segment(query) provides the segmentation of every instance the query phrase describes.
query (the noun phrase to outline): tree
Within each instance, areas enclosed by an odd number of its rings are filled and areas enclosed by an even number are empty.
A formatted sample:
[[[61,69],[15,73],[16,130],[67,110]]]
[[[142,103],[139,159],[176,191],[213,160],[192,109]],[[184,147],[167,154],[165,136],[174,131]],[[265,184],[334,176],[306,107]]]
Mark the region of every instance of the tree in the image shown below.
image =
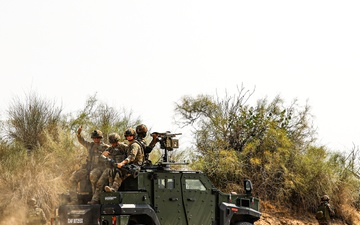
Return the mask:
[[[276,200],[290,197],[290,190],[294,187],[292,183],[293,169],[297,156],[303,154],[309,145],[314,142],[316,133],[312,125],[309,105],[300,108],[296,99],[288,106],[284,106],[284,100],[277,96],[270,102],[266,99],[259,99],[253,107],[247,103],[253,93],[242,88],[238,90],[237,95],[231,96],[226,95],[223,99],[200,95],[195,98],[184,96],[174,109],[181,118],[177,121],[184,126],[189,125],[193,126],[196,139],[196,147],[200,154],[200,160],[201,164],[197,163],[210,177],[218,187],[226,189],[230,183],[241,183],[240,176],[233,176],[235,174],[252,179],[257,185],[257,189],[265,199]],[[236,168],[227,163],[236,164]],[[218,165],[224,165],[220,171]],[[221,172],[221,178],[218,177]]]
[[[97,129],[101,130],[106,140],[109,134],[115,132],[121,135],[127,128],[140,124],[140,118],[133,118],[132,111],[128,111],[124,109],[118,110],[112,107],[105,103],[98,100],[95,93],[95,95],[89,97],[86,102],[85,107],[76,114],[75,117],[70,120],[71,129],[75,132],[80,125],[86,126],[86,130],[90,133],[94,130]]]
[[[14,98],[7,112],[8,119],[5,126],[5,135],[8,141],[13,142],[20,143],[31,152],[35,147],[43,145],[45,140],[44,137],[44,132],[49,131],[53,138],[57,139],[57,127],[61,120],[62,107],[57,107],[56,103],[42,98],[35,93],[31,93],[25,96],[25,100],[23,103],[19,97]]]
[[[226,149],[233,149],[237,151],[242,152],[247,144],[257,142],[259,146],[264,143],[264,138],[268,135],[271,129],[278,131],[285,131],[288,138],[301,146],[305,145],[314,141],[314,136],[315,132],[310,121],[311,116],[309,113],[310,108],[307,104],[303,109],[298,108],[296,98],[288,108],[283,106],[284,101],[278,96],[270,103],[265,99],[259,100],[255,106],[248,105],[247,101],[250,97],[252,93],[246,90],[242,87],[235,96],[230,96],[226,95],[224,99],[214,98],[210,96],[199,95],[195,98],[184,96],[176,106],[175,111],[181,118],[177,121],[184,126],[191,125],[195,129],[196,141],[197,139],[196,147],[203,153],[221,148]]]

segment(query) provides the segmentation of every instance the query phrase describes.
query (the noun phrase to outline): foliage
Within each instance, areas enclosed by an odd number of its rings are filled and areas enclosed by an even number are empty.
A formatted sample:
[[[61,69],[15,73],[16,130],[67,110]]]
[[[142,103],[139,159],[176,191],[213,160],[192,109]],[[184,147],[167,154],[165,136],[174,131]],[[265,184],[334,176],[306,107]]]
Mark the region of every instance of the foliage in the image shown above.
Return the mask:
[[[303,146],[312,141],[314,132],[312,125],[308,120],[310,107],[306,106],[301,111],[297,107],[297,99],[288,107],[282,107],[283,101],[278,95],[273,101],[268,103],[266,99],[259,100],[255,107],[245,104],[251,95],[242,88],[238,92],[238,96],[226,96],[225,99],[214,98],[210,96],[199,95],[195,98],[185,96],[181,99],[180,103],[176,104],[176,111],[179,117],[178,123],[182,124],[183,126],[192,125],[195,130],[196,139],[197,141],[196,146],[201,153],[206,153],[209,151],[216,151],[216,149],[232,149],[242,152],[246,145],[256,142],[261,146],[270,128],[276,131],[286,130],[286,136],[300,146]],[[271,140],[276,142],[276,139]]]
[[[70,127],[75,133],[79,126],[82,126],[86,128],[85,131],[90,134],[94,130],[102,130],[104,137],[106,141],[109,134],[115,132],[119,134],[122,139],[123,137],[123,132],[129,127],[133,127],[138,124],[140,124],[140,118],[133,119],[133,115],[131,111],[128,112],[127,110],[123,109],[118,110],[112,107],[105,103],[98,100],[95,93],[95,96],[90,96],[87,100],[84,108],[75,114],[77,115],[69,119]]]
[[[210,152],[192,163],[192,168],[202,171],[208,175],[214,184],[219,188],[226,191],[235,191],[240,192],[242,189],[242,185],[244,174],[243,169],[243,165],[239,163],[239,155],[237,151],[231,150],[221,150]],[[233,187],[237,185],[238,189],[234,190]]]
[[[341,153],[332,153],[323,146],[316,146],[316,131],[313,127],[309,105],[300,106],[295,98],[290,105],[286,106],[283,99],[277,96],[271,101],[264,99],[258,100],[254,106],[247,103],[252,94],[243,88],[238,90],[237,95],[231,96],[226,95],[223,99],[199,94],[196,98],[185,96],[176,105],[175,110],[178,116],[178,123],[183,126],[191,126],[196,137],[196,147],[199,153],[192,164],[193,168],[201,169],[210,177],[217,187],[227,190],[235,184],[241,184],[241,179],[249,178],[254,182],[256,194],[262,198],[299,211],[314,211],[319,201],[321,195],[326,194],[332,196],[333,202],[339,210],[341,204],[355,205],[359,198],[358,191],[360,183],[349,169],[344,169],[351,167],[351,163]]]
[[[3,143],[0,149],[0,188],[2,191],[2,195],[0,198],[0,219],[5,225],[7,220],[16,219],[18,224],[26,216],[26,201],[32,197],[35,197],[40,205],[48,216],[52,213],[53,208],[58,204],[58,194],[66,192],[68,184],[68,178],[72,172],[76,169],[78,157],[73,144],[73,140],[69,135],[68,131],[59,129],[59,136],[57,140],[53,139],[50,134],[44,132],[41,138],[45,141],[43,146],[38,146],[29,154],[26,149],[16,143],[11,144]],[[14,212],[18,213],[15,216]]]
[[[62,109],[61,107],[56,107],[54,102],[50,102],[49,100],[42,99],[35,93],[31,93],[25,96],[25,102],[22,102],[20,98],[14,98],[10,107],[7,111],[7,115],[8,119],[5,127],[3,127],[5,131],[5,135],[9,141],[21,144],[31,152],[35,147],[44,145],[45,141],[42,137],[44,132],[51,134],[53,138],[57,138],[57,126],[60,121]]]

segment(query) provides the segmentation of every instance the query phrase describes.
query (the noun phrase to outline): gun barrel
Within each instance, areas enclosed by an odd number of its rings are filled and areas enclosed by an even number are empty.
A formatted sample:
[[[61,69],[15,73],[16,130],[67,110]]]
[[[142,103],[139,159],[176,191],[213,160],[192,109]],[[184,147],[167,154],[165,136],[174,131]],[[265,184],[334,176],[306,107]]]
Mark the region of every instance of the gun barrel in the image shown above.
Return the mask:
[[[158,132],[154,132],[151,134],[156,134],[161,137],[173,137],[178,135],[182,135],[182,133],[176,133],[164,132],[162,133]]]

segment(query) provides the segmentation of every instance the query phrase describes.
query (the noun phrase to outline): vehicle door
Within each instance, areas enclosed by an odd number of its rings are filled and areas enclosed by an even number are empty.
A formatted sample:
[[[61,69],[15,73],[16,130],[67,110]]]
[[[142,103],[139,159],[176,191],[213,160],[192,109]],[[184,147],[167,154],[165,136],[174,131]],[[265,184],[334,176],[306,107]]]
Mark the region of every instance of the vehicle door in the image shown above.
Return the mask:
[[[211,225],[216,223],[215,220],[216,198],[212,191],[212,186],[201,174],[195,173],[184,173],[181,180],[183,191],[183,200],[185,208],[188,225]]]
[[[158,216],[159,221],[163,225],[169,225],[167,224],[176,225],[186,225],[187,223],[185,215],[181,192],[181,174],[177,173],[156,173],[154,181],[154,208]]]

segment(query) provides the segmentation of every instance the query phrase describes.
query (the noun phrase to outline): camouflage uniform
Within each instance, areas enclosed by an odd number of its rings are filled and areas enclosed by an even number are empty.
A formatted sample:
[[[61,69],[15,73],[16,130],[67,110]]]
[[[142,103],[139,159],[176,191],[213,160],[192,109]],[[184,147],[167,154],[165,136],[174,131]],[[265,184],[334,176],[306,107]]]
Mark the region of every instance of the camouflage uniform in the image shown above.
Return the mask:
[[[114,178],[116,174],[116,169],[112,163],[108,162],[106,168],[97,182],[95,191],[93,195],[92,200],[88,203],[91,204],[95,204],[99,202],[99,198],[101,190],[103,190],[104,184],[105,186],[108,182],[110,186],[111,185],[113,184]],[[122,161],[126,158],[127,154],[127,146],[125,143],[121,142],[117,142],[116,146],[112,146],[104,150],[109,152],[109,154],[107,158],[114,160],[115,163],[118,163]]]
[[[87,165],[81,169],[74,172],[70,178],[71,185],[70,192],[71,202],[77,202],[77,196],[76,191],[78,182],[84,179],[88,179],[89,178],[92,185],[92,193],[94,193],[96,188],[96,184],[101,175],[105,168],[105,163],[100,158],[102,152],[110,146],[100,141],[100,143],[90,142],[86,140],[81,136],[80,132],[78,132],[77,137],[78,141],[88,150]],[[102,135],[101,131],[97,131],[95,130],[92,134],[92,139],[95,132],[97,134],[99,133],[102,139]]]
[[[133,164],[140,167],[143,165],[144,159],[144,150],[142,144],[135,140],[135,130],[131,129],[131,135],[126,135],[129,130],[129,129],[125,132],[125,136],[134,136],[133,140],[129,142],[127,153],[127,158],[122,161],[127,161],[127,164]],[[114,181],[112,185],[108,186],[105,187],[105,191],[109,192],[113,192],[118,190],[121,185],[121,184],[127,177],[131,175],[132,174],[126,173],[117,173],[114,179]]]
[[[330,200],[330,198],[326,195],[325,195],[321,197],[321,202],[318,207],[318,211],[319,210],[321,209],[324,213],[323,218],[319,219],[317,219],[319,224],[320,225],[330,225],[331,223],[331,216],[332,218],[335,214],[335,213],[331,206],[329,202]]]
[[[146,165],[150,165],[152,164],[150,160],[149,159],[149,155],[155,146],[155,145],[158,141],[158,135],[155,133],[151,134],[152,138],[153,138],[150,144],[148,145],[146,145],[146,141],[145,139],[147,135],[148,130],[146,126],[147,125],[141,124],[136,127],[136,131],[137,135],[136,139],[142,147],[144,151],[144,164]]]
[[[125,159],[130,163],[134,164],[138,166],[142,166],[143,165],[144,157],[144,153],[143,146],[136,140],[130,143],[129,142],[128,151],[128,157]]]
[[[26,225],[43,225],[47,223],[47,220],[44,211],[37,205],[36,200],[37,199],[33,198],[28,201],[29,209],[28,213],[27,214],[27,218]]]

